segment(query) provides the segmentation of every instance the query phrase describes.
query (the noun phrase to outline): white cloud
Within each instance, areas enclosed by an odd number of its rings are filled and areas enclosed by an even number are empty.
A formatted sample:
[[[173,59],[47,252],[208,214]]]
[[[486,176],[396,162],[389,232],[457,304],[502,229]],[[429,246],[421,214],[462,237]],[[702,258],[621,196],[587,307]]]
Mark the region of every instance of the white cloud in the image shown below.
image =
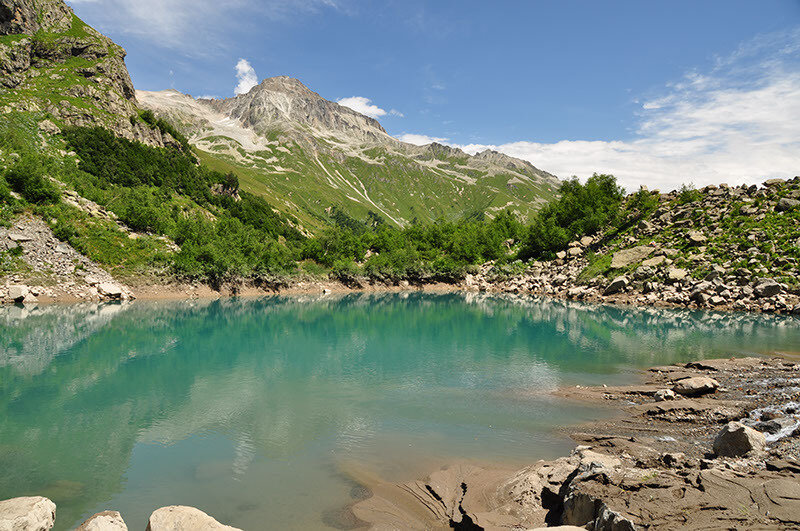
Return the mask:
[[[258,79],[255,70],[249,62],[245,59],[240,59],[235,67],[238,83],[234,90],[235,95],[247,94],[254,86],[258,85]]]
[[[282,21],[297,14],[317,13],[324,8],[338,8],[338,3],[332,0],[227,0],[223,2],[216,0],[66,0],[70,4],[75,6],[79,16],[102,31],[113,34],[122,33],[137,35],[159,46],[180,51],[193,56],[215,53],[227,47],[225,35],[244,31],[246,21],[259,22],[258,26],[263,29],[264,22]]]
[[[405,116],[402,112],[396,109],[392,109],[389,111],[389,115],[401,118],[404,118]]]
[[[385,110],[373,104],[371,100],[365,97],[357,96],[338,99],[337,102],[341,105],[347,107],[355,111],[375,119],[379,118],[388,114]],[[393,110],[392,113],[397,113],[398,111]]]
[[[742,46],[731,56],[717,60],[717,65],[706,74],[691,72],[678,82],[667,85],[665,94],[644,103],[635,137],[631,140],[593,141],[562,141],[555,143],[520,141],[499,145],[458,145],[470,154],[489,148],[528,160],[540,168],[565,178],[574,175],[585,179],[594,172],[613,173],[627,190],[635,190],[641,185],[666,191],[690,182],[698,186],[723,183],[757,183],[767,178],[800,176],[800,69],[796,53],[800,47],[800,29],[791,32],[760,37]]]
[[[399,136],[398,139],[404,142],[420,146],[430,144],[434,142],[440,143],[444,143],[448,141],[448,138],[434,137],[420,134],[406,133]]]

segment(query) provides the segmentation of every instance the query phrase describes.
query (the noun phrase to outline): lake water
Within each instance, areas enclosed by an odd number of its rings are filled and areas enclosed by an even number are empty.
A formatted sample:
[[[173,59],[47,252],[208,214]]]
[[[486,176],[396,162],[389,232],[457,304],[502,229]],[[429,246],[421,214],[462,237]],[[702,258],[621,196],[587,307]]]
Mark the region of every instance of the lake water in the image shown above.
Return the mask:
[[[195,505],[225,523],[246,529],[324,529],[337,509],[351,501],[355,485],[344,472],[354,466],[392,480],[414,479],[450,461],[501,462],[516,466],[566,453],[572,446],[555,428],[592,419],[608,412],[552,399],[547,392],[560,386],[632,383],[638,368],[702,358],[800,351],[800,328],[796,319],[756,315],[626,309],[533,299],[408,293],[404,294],[175,302],[0,308],[0,499],[26,495],[46,495],[58,503],[57,529],[70,529],[94,512],[119,509],[131,529],[144,529],[151,510],[170,504]]]

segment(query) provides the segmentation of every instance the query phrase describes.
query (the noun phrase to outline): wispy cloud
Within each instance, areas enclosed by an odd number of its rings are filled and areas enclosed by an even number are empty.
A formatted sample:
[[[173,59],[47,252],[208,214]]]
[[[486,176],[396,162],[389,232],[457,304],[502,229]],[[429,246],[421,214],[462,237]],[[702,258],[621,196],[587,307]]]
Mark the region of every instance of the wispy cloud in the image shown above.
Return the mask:
[[[368,98],[360,96],[354,96],[336,100],[338,104],[375,119],[388,115],[399,117],[405,116],[399,111],[395,109],[392,109],[388,112],[372,103],[372,100]]]
[[[434,142],[441,143],[445,143],[449,140],[448,138],[436,137],[420,134],[409,133],[405,133],[397,137],[400,140],[404,142],[416,145],[425,145],[430,144]]]
[[[642,103],[636,134],[632,140],[539,142],[520,141],[499,145],[472,144],[457,146],[472,154],[488,147],[530,161],[539,167],[563,177],[575,175],[585,178],[596,172],[613,173],[629,191],[644,185],[662,190],[675,189],[683,183],[705,184],[759,182],[766,178],[800,176],[800,35],[800,28],[793,31],[760,36],[742,45],[729,56],[716,58],[714,66],[706,72],[690,71],[681,79],[666,86],[661,94]]]
[[[216,0],[66,0],[70,4],[75,6],[79,14],[105,32],[133,34],[145,38],[150,42],[162,47],[180,51],[188,55],[207,55],[209,51],[208,43],[213,41],[218,48],[225,47],[224,35],[230,30],[242,31],[242,22],[257,19],[268,21],[284,20],[296,14],[316,13],[325,8],[338,8],[338,0],[227,0],[223,2]]]
[[[238,83],[234,90],[235,95],[246,94],[259,83],[258,78],[255,70],[248,60],[244,59],[240,59],[235,66],[236,76]]]

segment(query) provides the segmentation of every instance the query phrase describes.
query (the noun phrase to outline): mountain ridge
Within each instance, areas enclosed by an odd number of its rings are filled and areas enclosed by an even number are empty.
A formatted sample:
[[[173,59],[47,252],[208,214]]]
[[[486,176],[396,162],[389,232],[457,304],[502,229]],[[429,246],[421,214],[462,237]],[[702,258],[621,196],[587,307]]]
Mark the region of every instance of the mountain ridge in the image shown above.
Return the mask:
[[[200,153],[201,160],[222,171],[232,171],[239,175],[246,189],[264,195],[285,212],[303,219],[305,223],[318,227],[331,207],[337,207],[363,220],[371,210],[399,226],[405,226],[415,219],[429,221],[480,214],[492,217],[500,210],[510,208],[526,220],[545,202],[556,195],[560,182],[557,177],[540,170],[528,162],[495,152],[471,156],[458,148],[436,143],[420,146],[406,143],[389,135],[377,120],[324,98],[293,77],[278,76],[264,80],[246,94],[223,99],[197,99],[173,90],[156,92],[136,91],[139,104],[177,126]],[[295,188],[285,186],[287,178],[299,186]]]

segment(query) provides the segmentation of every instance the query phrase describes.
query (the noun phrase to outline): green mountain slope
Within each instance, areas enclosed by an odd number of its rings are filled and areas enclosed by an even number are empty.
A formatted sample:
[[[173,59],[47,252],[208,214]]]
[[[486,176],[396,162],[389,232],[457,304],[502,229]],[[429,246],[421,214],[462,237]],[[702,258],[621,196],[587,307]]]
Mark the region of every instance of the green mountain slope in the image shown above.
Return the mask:
[[[559,183],[555,177],[523,161],[492,152],[471,156],[457,149],[437,144],[420,147],[400,142],[387,134],[376,121],[322,98],[294,79],[280,77],[266,80],[248,94],[227,100],[196,100],[174,91],[136,93],[141,104],[172,122],[189,137],[203,163],[221,171],[232,171],[238,175],[244,189],[264,196],[279,209],[296,217],[312,230],[326,224],[330,210],[337,207],[357,219],[365,219],[371,211],[395,226],[406,226],[415,220],[420,222],[486,215],[493,217],[497,212],[510,208],[524,220],[555,196]]]

